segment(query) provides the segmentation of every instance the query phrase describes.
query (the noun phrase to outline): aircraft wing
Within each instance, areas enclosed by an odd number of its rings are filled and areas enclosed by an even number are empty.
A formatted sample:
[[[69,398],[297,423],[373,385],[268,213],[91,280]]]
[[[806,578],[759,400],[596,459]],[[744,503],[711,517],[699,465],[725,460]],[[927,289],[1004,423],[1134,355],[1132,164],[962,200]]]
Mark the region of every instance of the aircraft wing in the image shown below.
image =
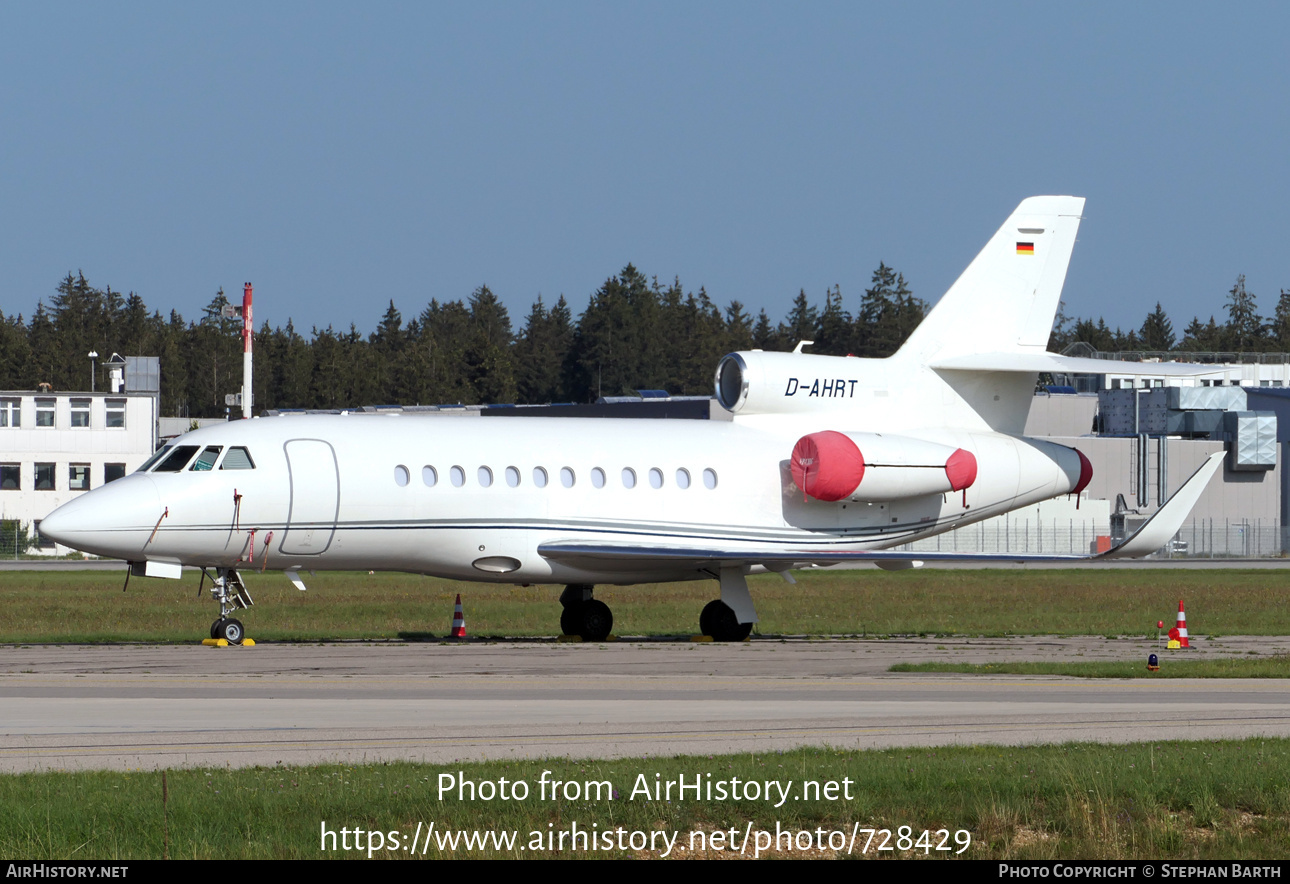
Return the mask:
[[[730,549],[604,542],[554,541],[541,544],[537,551],[544,557],[577,567],[625,572],[672,571],[680,569],[708,570],[726,567],[761,566],[770,571],[783,571],[808,565],[828,566],[849,562],[870,562],[889,571],[911,567],[917,561],[1032,562],[1075,562],[1105,559],[1142,557],[1160,549],[1176,534],[1222,462],[1225,453],[1217,452],[1210,456],[1173,496],[1130,537],[1109,551],[1094,555],[940,553],[882,550],[848,551],[824,548]]]
[[[937,360],[930,365],[935,370],[949,370],[1034,373],[1120,374],[1147,377],[1192,377],[1210,374],[1221,374],[1224,369],[1219,366],[1187,363],[1130,362],[1078,357],[1069,357],[1044,351],[1038,351],[1031,353],[988,353],[957,356]]]

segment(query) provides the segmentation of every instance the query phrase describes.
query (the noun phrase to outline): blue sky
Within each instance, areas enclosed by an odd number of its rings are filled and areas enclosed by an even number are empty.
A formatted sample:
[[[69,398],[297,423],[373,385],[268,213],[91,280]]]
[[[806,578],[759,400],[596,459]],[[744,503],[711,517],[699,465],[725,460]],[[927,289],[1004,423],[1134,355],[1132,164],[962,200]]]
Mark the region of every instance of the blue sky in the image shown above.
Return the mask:
[[[626,264],[781,320],[801,287],[816,303],[837,283],[853,312],[879,260],[902,271],[917,295],[934,302],[1024,196],[1072,192],[1089,198],[1065,293],[1068,313],[1135,328],[1159,300],[1180,332],[1194,314],[1219,314],[1239,272],[1267,315],[1290,280],[1286,246],[1288,78],[1284,43],[1290,7],[1272,4],[479,3],[7,4],[0,34],[0,311],[28,315],[68,271],[82,270],[93,284],[138,292],[152,308],[196,318],[217,290],[256,284],[256,322],[373,330],[390,298],[410,319],[431,299],[462,299],[485,283],[507,303],[517,329],[539,293],[549,304],[562,293],[579,313],[596,287]]]

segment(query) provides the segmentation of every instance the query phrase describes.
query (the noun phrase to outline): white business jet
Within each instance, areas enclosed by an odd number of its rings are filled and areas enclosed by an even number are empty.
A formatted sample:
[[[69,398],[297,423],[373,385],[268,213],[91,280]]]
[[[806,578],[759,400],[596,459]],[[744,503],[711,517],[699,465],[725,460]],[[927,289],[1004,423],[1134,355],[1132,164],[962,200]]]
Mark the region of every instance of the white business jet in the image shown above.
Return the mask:
[[[700,629],[717,640],[742,640],[757,619],[744,576],[799,567],[865,560],[889,569],[912,567],[914,558],[1074,559],[1078,556],[965,556],[895,552],[891,548],[1054,497],[1082,492],[1093,470],[1078,450],[1022,436],[1038,372],[1105,372],[1105,362],[1062,357],[1045,351],[1085,200],[1046,195],[1023,201],[897,353],[881,360],[756,351],[726,355],[716,370],[716,397],[732,420],[652,420],[557,418],[470,419],[408,414],[289,415],[245,420],[190,432],[164,447],[136,472],[62,506],[42,522],[41,533],[73,548],[129,561],[133,574],[178,577],[183,565],[211,568],[220,612],[211,636],[241,641],[243,624],[229,615],[251,602],[238,569],[282,569],[301,590],[300,569],[385,570],[510,584],[563,583],[561,628],[591,641],[605,638],[613,617],[592,586],[711,578],[720,581],[720,598],[702,609]],[[1102,556],[1141,557],[1172,538],[1221,461],[1215,454],[1138,533]],[[1196,374],[1198,367],[1152,364],[1150,375]]]

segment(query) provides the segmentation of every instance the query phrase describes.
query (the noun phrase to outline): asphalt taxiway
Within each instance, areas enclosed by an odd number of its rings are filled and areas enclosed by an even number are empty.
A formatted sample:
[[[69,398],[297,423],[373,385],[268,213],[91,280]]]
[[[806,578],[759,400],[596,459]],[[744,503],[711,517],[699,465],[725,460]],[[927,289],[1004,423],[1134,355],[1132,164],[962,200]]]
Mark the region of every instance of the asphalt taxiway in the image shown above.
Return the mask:
[[[406,759],[434,762],[513,757],[622,757],[785,749],[806,744],[854,748],[927,745],[1290,736],[1290,691],[1283,680],[1092,680],[1046,677],[896,674],[886,671],[893,662],[945,659],[964,661],[1125,659],[1142,661],[1160,645],[1149,640],[1090,637],[978,638],[974,639],[766,640],[734,645],[651,642],[586,645],[518,642],[450,644],[353,643],[220,648],[146,645],[0,647],[0,771],[273,765]],[[1179,654],[1236,656],[1288,653],[1290,638],[1195,639],[1192,652],[1161,653],[1165,667]]]

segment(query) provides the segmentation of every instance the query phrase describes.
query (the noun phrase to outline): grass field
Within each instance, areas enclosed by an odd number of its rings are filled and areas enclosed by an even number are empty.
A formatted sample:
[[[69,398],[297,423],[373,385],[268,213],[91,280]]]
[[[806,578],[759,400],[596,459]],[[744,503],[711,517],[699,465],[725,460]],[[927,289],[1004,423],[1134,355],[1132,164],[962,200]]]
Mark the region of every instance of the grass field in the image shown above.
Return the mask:
[[[858,635],[915,634],[962,635],[1051,634],[1154,635],[1158,619],[1172,625],[1179,599],[1185,599],[1192,635],[1290,635],[1290,606],[1283,603],[1281,571],[1081,570],[926,570],[889,573],[873,570],[798,572],[795,587],[770,574],[749,581],[761,620],[753,635],[800,634]],[[557,636],[560,586],[517,588],[394,574],[334,573],[304,574],[309,590],[301,594],[280,573],[245,574],[257,606],[241,615],[249,636],[258,640],[305,640],[443,637],[448,632],[455,595],[461,592],[470,636]],[[135,578],[122,594],[123,572],[6,572],[0,575],[0,642],[152,641],[185,642],[204,636],[217,611],[206,590],[197,598],[197,577],[180,581]],[[595,594],[613,607],[617,635],[688,635],[696,632],[699,610],[718,592],[714,581],[598,588]]]
[[[1225,742],[954,748],[869,751],[806,749],[778,754],[590,762],[548,760],[436,766],[405,764],[240,770],[173,770],[167,772],[167,801],[163,805],[161,773],[44,773],[0,777],[0,856],[40,859],[243,858],[366,857],[367,851],[322,851],[322,828],[379,831],[382,843],[407,845],[420,822],[442,834],[461,829],[519,833],[515,847],[468,850],[431,840],[424,856],[600,857],[658,856],[664,844],[586,851],[532,846],[532,836],[573,829],[679,833],[671,859],[732,852],[712,849],[710,834],[812,830],[852,832],[854,827],[892,830],[889,845],[895,846],[901,825],[911,829],[906,846],[927,830],[934,834],[920,847],[878,852],[881,835],[869,844],[868,856],[955,856],[969,833],[971,845],[960,855],[971,858],[1083,858],[1258,859],[1290,856],[1290,741],[1255,739]],[[680,774],[716,781],[778,781],[790,791],[788,801],[740,798],[657,800],[635,791],[637,784],[673,780]],[[524,780],[530,791],[525,801],[458,800],[456,791],[439,800],[439,776],[445,772],[472,781]],[[562,782],[608,781],[615,790],[542,800],[537,794],[543,770]],[[825,834],[825,845],[783,842],[762,855],[822,857],[845,855]],[[801,801],[803,780],[821,782],[820,792]],[[372,856],[403,858],[411,851],[377,849]],[[828,800],[827,781],[837,782],[836,800]],[[858,856],[866,838],[862,833],[851,855]]]

